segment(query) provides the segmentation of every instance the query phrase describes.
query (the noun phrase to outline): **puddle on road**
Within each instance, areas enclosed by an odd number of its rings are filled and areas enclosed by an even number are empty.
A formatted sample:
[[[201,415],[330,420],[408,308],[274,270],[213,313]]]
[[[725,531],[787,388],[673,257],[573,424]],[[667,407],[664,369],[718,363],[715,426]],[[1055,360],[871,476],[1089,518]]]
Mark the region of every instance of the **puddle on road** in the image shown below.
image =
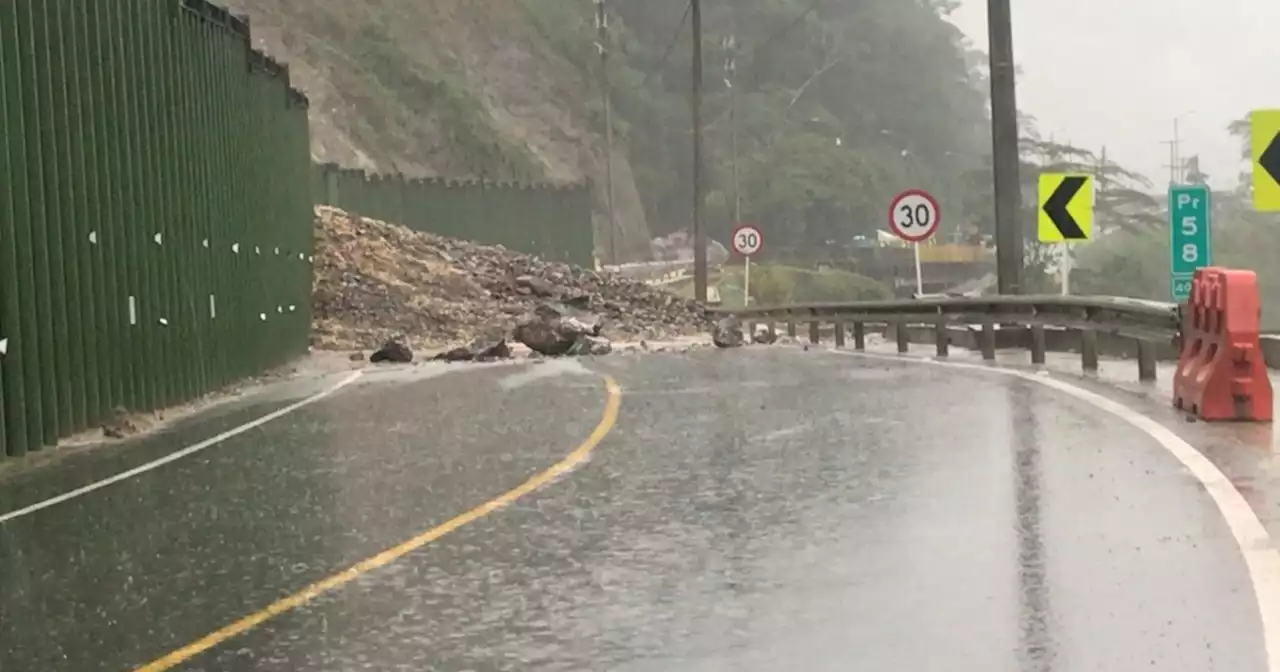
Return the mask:
[[[576,359],[549,359],[543,360],[525,370],[503,377],[499,382],[500,387],[504,390],[508,391],[520,388],[541,380],[563,376],[595,376],[593,372]]]

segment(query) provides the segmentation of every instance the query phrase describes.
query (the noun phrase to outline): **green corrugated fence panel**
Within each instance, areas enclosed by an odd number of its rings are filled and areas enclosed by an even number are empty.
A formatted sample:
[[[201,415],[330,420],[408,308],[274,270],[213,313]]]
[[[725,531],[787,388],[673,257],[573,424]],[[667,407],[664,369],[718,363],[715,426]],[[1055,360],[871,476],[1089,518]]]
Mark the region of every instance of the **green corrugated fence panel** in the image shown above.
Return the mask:
[[[84,37],[79,34],[84,4],[67,0],[52,0],[45,5],[51,12],[51,37],[58,47],[54,52],[56,77],[55,105],[63,111],[59,148],[63,158],[62,176],[64,180],[62,218],[64,254],[67,259],[68,325],[71,341],[61,346],[70,348],[72,362],[71,375],[76,384],[75,430],[80,430],[98,424],[105,415],[102,403],[98,350],[100,333],[106,330],[97,321],[96,262],[89,237],[93,231],[91,201],[97,201],[97,176],[89,171],[89,163],[96,140],[86,113],[87,86],[82,79],[84,64],[80,55],[85,49]]]
[[[461,181],[439,178],[411,178],[401,175],[385,175],[321,164],[313,167],[309,179],[313,202],[332,205],[362,216],[400,224],[408,228],[444,236],[471,240],[488,245],[502,245],[510,249],[557,260],[591,265],[594,242],[590,222],[590,194],[587,186],[555,187],[550,185],[513,182]]]
[[[140,411],[182,402],[305,352],[309,336],[313,200],[338,192],[310,162],[306,97],[290,87],[287,69],[250,51],[248,23],[203,0],[119,0],[109,6],[72,0],[0,3],[0,336],[9,346],[0,359],[0,458],[55,445],[60,436],[101,423],[117,406]]]
[[[47,206],[46,233],[48,237],[52,299],[54,303],[55,339],[52,345],[56,351],[57,377],[66,397],[59,410],[60,431],[65,434],[86,428],[86,384],[84,372],[84,327],[80,319],[81,298],[79,281],[83,261],[77,253],[75,198],[75,179],[71,154],[71,121],[67,100],[68,65],[64,53],[63,27],[59,10],[62,0],[49,0],[35,5],[32,10],[39,25],[36,68],[41,90],[40,108],[44,115],[40,136],[44,157],[45,198]]]
[[[36,342],[31,254],[31,232],[25,221],[28,204],[26,193],[25,131],[21,94],[21,75],[17,35],[17,10],[14,3],[0,4],[0,130],[0,163],[0,238],[0,339],[5,339],[6,351],[0,358],[0,428],[0,456],[21,456],[40,447],[39,384],[38,369],[34,362]]]
[[[42,444],[54,446],[64,425],[62,421],[70,415],[59,402],[69,400],[68,386],[63,385],[57,369],[56,350],[52,345],[57,339],[55,314],[58,310],[52,288],[50,237],[50,218],[47,209],[47,183],[50,178],[44,157],[50,153],[51,136],[47,110],[42,109],[41,100],[49,89],[47,74],[42,72],[38,61],[44,61],[47,67],[47,56],[41,57],[37,52],[47,52],[42,19],[43,8],[36,3],[16,3],[15,27],[11,32],[18,45],[17,57],[21,90],[18,96],[23,116],[22,135],[24,139],[24,170],[29,180],[26,185],[26,216],[18,219],[28,221],[31,230],[33,262],[35,267],[33,287],[36,299],[32,315],[39,321],[38,334],[31,344],[38,356],[28,360],[34,363],[42,378],[40,403],[44,409],[42,420]]]
[[[86,3],[97,67],[94,87],[97,106],[95,117],[101,140],[99,163],[103,178],[101,231],[95,236],[104,268],[107,295],[101,309],[108,317],[111,331],[109,360],[113,403],[117,407],[134,407],[142,397],[143,373],[138,362],[138,349],[133,340],[134,328],[130,325],[129,298],[132,294],[133,257],[128,237],[133,221],[131,201],[135,183],[131,171],[131,146],[129,142],[129,112],[125,95],[125,75],[127,68],[120,43],[124,38],[119,13],[98,3]]]
[[[86,366],[95,379],[88,388],[87,422],[91,425],[99,424],[121,400],[115,354],[119,347],[116,319],[112,311],[114,283],[104,245],[111,214],[109,208],[112,177],[106,156],[109,132],[101,117],[105,106],[101,74],[101,35],[90,3],[69,2],[63,5],[70,13],[74,29],[70,40],[76,53],[74,60],[77,70],[76,85],[80,129],[83,182],[79,241],[86,261],[85,271],[82,275],[86,308],[85,319],[91,326],[86,328]]]

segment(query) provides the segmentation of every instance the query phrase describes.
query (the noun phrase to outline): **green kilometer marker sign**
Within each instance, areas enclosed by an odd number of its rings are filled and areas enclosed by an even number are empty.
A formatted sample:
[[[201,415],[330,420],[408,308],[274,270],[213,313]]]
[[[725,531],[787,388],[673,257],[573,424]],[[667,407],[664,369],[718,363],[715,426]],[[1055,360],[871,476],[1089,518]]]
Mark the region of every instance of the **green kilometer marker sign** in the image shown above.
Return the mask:
[[[1197,269],[1211,265],[1212,261],[1211,244],[1210,203],[1211,193],[1208,187],[1203,185],[1180,185],[1169,188],[1171,274],[1171,294],[1174,301],[1181,303],[1189,299],[1192,277]]]

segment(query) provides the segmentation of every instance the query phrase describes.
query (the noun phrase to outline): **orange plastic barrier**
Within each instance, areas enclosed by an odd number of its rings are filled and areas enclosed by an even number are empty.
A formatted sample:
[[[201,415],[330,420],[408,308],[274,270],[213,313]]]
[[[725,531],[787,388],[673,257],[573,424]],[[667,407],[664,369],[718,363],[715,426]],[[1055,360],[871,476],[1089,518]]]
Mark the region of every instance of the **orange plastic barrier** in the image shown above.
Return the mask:
[[[1173,402],[1176,408],[1188,410],[1203,420],[1238,420],[1270,422],[1272,418],[1273,393],[1259,339],[1261,306],[1256,273],[1252,271],[1210,267],[1196,270],[1189,300],[1184,309],[1181,352],[1173,384]]]

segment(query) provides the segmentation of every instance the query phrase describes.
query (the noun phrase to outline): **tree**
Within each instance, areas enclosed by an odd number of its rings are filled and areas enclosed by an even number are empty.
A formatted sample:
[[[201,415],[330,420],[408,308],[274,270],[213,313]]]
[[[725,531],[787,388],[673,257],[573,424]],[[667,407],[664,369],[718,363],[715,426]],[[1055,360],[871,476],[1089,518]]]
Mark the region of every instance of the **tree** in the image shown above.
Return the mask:
[[[1050,274],[1060,255],[1060,245],[1039,243],[1037,200],[1040,174],[1045,173],[1085,173],[1093,176],[1096,183],[1093,236],[1098,237],[1124,233],[1137,234],[1154,231],[1163,226],[1160,203],[1146,191],[1152,186],[1147,179],[1107,158],[1105,149],[1098,153],[1054,140],[1042,138],[1036,128],[1035,118],[1020,114],[1021,139],[1019,144],[1022,209],[1019,219],[1024,240],[1025,285],[1030,292],[1048,292],[1057,290],[1057,280]],[[963,204],[963,216],[970,227],[977,233],[994,236],[992,163],[988,154],[979,165],[963,175],[968,195]],[[1076,253],[1072,245],[1073,264]]]
[[[796,259],[820,259],[831,240],[845,240],[883,225],[883,209],[893,189],[910,180],[950,199],[964,192],[959,176],[976,162],[989,134],[982,74],[962,33],[944,18],[956,5],[951,0],[826,2],[811,0],[737,0],[710,6],[704,17],[704,51],[707,63],[705,125],[709,187],[707,195],[709,233],[722,236],[729,230],[732,198],[731,118],[737,121],[743,216],[762,225],[776,241],[788,240]],[[609,73],[620,141],[626,145],[651,226],[660,234],[687,227],[692,194],[688,92],[690,86],[687,0],[611,0],[615,16]],[[593,51],[580,48],[592,44],[593,25],[576,26],[579,49],[563,52],[588,73],[599,62]],[[729,96],[724,63],[735,61],[734,96]]]
[[[883,206],[878,196],[885,193],[886,174],[869,155],[837,145],[826,136],[804,132],[787,135],[768,146],[760,147],[748,157],[744,174],[744,207],[762,221],[768,221],[777,229],[786,231],[788,235],[775,237],[776,247],[788,257],[800,258],[829,246],[843,243],[857,234],[872,235],[882,220]]]

